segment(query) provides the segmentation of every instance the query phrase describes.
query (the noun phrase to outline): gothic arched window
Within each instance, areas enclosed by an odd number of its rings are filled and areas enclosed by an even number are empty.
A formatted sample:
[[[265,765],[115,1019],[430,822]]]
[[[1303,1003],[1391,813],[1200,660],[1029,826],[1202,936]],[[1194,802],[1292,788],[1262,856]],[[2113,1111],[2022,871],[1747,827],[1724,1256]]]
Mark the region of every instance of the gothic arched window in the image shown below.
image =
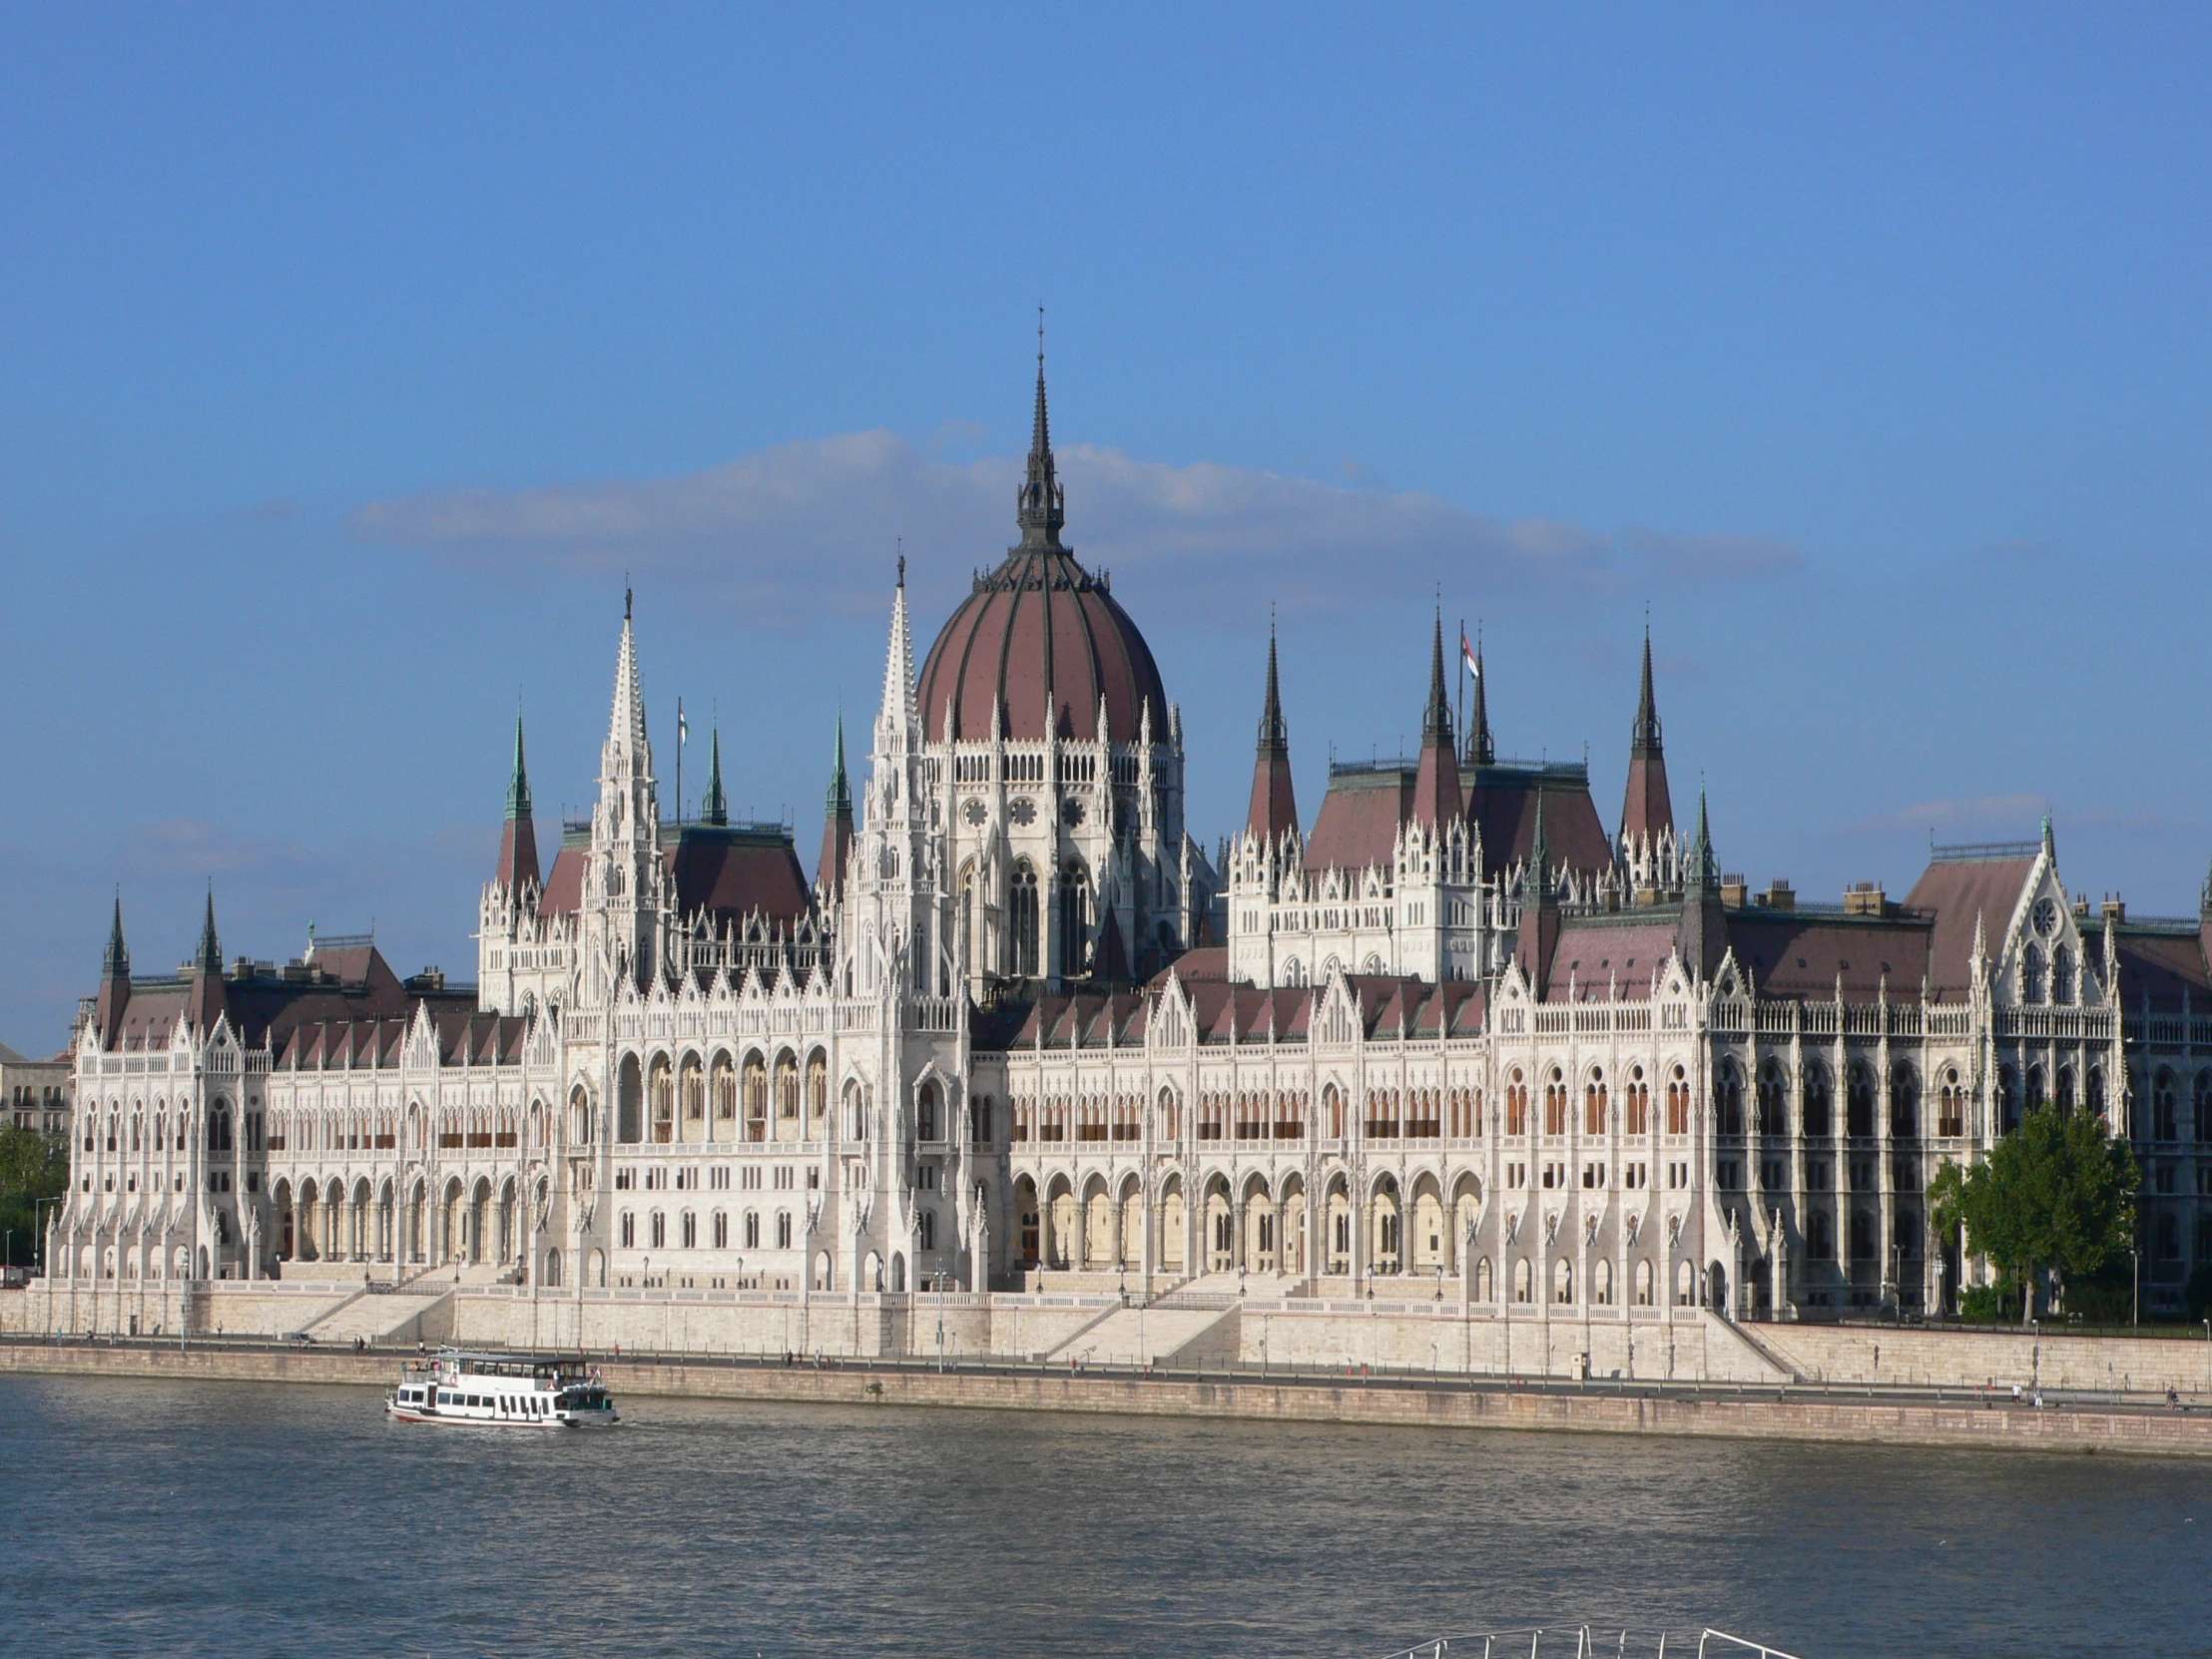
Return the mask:
[[[1011,879],[1009,922],[1011,934],[1011,957],[1009,965],[1013,975],[1029,977],[1037,975],[1039,960],[1039,910],[1036,873],[1025,860],[1016,866]]]
[[[1060,966],[1063,976],[1077,976],[1088,971],[1091,964],[1091,906],[1089,884],[1080,863],[1070,862],[1062,873],[1059,894]]]

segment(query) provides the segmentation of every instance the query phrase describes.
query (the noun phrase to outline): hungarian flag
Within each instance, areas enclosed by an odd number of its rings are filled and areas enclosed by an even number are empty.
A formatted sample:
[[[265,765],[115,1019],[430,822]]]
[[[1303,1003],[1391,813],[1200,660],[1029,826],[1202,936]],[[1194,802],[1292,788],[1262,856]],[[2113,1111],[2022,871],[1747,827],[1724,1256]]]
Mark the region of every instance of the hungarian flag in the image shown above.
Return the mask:
[[[681,700],[679,700],[678,713],[678,731],[680,748],[688,743],[688,723],[685,717]]]
[[[1462,625],[1461,642],[1463,664],[1468,673],[1479,679],[1480,671],[1475,650],[1468,641]]]

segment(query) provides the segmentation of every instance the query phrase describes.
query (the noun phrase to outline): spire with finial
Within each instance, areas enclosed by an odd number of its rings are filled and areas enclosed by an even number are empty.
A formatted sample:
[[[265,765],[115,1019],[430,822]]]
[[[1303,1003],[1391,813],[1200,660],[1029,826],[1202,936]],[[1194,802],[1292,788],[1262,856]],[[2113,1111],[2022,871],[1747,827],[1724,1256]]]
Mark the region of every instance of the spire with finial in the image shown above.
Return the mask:
[[[494,881],[511,893],[540,882],[540,869],[534,834],[533,808],[526,772],[522,715],[517,713],[513,766]]]
[[[1443,672],[1439,605],[1433,628],[1430,683],[1423,719],[1421,752],[1411,811],[1413,822],[1434,829],[1465,816],[1465,802],[1461,792],[1456,752]]]
[[[1495,764],[1495,747],[1487,718],[1486,701],[1486,680],[1481,639],[1481,626],[1478,621],[1474,671],[1474,704],[1466,736],[1465,752],[1467,764],[1472,767],[1489,766]]]
[[[1524,903],[1533,903],[1548,895],[1551,889],[1547,835],[1546,831],[1544,791],[1540,782],[1536,791],[1534,821],[1527,864],[1524,874]]]
[[[1281,708],[1276,634],[1272,622],[1264,705],[1259,727],[1254,779],[1248,814],[1247,831],[1269,842],[1298,828],[1286,723]]]
[[[1057,482],[1055,463],[1050,441],[1044,362],[1043,307],[1039,306],[1037,370],[1032,445],[1027,460],[1025,479],[1018,496],[1017,521],[1022,533],[1023,550],[1060,550],[1060,532],[1064,525],[1064,488]]]
[[[728,825],[728,813],[720,760],[718,719],[711,732],[710,772],[701,806],[701,819],[703,824],[720,828]]]
[[[96,1003],[96,1016],[102,1044],[112,1044],[116,1039],[131,992],[129,955],[124,936],[119,886],[115,898],[110,938],[103,959],[102,980]]]
[[[222,957],[214,908],[211,882],[207,893],[202,934],[193,965],[196,971],[218,974],[222,971]]]
[[[832,899],[842,891],[853,834],[854,817],[847,779],[843,725],[840,712],[836,724],[831,777],[828,789],[825,830],[817,876],[818,885]]]
[[[1536,995],[1544,996],[1560,930],[1560,909],[1550,875],[1543,790],[1540,783],[1536,792],[1535,813],[1527,861],[1523,874],[1519,922],[1515,944],[1515,957]]]
[[[1650,631],[1647,619],[1644,637],[1639,704],[1632,732],[1631,754],[1620,830],[1620,845],[1624,855],[1644,855],[1674,827],[1661,736],[1661,725],[1656,712]]]
[[[1632,736],[1632,753],[1639,755],[1658,755],[1661,749],[1661,727],[1656,713],[1650,627],[1647,619],[1644,632],[1639,705]]]
[[[526,771],[523,719],[518,711],[515,729],[515,740],[512,771],[506,809],[508,820],[529,819],[534,815]]]
[[[1431,679],[1423,725],[1423,746],[1439,743],[1449,748],[1453,741],[1451,714],[1442,662],[1440,606],[1433,621]]]
[[[1713,883],[1715,869],[1705,788],[1701,782],[1697,827],[1688,855],[1685,876],[1685,887],[1707,888]]]
[[[1699,979],[1708,979],[1716,972],[1728,948],[1726,917],[1715,879],[1715,863],[1704,788],[1701,782],[1697,830],[1685,856],[1683,895],[1676,947],[1683,962]]]
[[[120,886],[115,895],[110,938],[103,957],[103,979],[128,979],[130,970],[129,957],[120,905]]]

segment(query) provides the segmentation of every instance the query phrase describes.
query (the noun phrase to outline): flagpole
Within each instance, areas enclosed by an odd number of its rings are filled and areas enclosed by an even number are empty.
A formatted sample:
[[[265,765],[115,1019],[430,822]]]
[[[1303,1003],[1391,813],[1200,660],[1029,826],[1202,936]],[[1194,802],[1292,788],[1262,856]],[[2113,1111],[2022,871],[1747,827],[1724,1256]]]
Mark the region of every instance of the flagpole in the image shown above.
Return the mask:
[[[683,818],[682,765],[686,733],[682,699],[678,699],[678,749],[676,773],[676,826],[680,830]]]
[[[1457,682],[1458,696],[1458,709],[1455,727],[1459,740],[1463,745],[1465,738],[1464,711],[1464,693],[1466,676],[1464,622],[1462,617],[1458,622],[1460,641]]]

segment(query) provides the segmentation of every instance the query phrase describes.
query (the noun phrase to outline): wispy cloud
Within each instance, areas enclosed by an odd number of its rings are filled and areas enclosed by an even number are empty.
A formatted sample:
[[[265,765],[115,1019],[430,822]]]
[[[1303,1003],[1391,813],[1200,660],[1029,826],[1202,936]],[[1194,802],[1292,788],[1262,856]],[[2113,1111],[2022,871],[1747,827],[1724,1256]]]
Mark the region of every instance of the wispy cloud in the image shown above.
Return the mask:
[[[1888,835],[1906,832],[1933,832],[1936,837],[1970,835],[2013,837],[2034,833],[2049,807],[2048,798],[2039,794],[2024,792],[1981,797],[1936,799],[1916,803],[1887,814],[1863,819],[1850,831],[1861,835]]]
[[[513,491],[453,490],[371,502],[352,517],[356,535],[431,551],[481,571],[549,570],[680,583],[748,620],[771,622],[822,611],[871,612],[880,605],[894,543],[903,538],[917,586],[931,597],[948,596],[1011,539],[1019,462],[1002,456],[955,463],[884,430],[779,445],[700,472],[662,479],[584,482]],[[1359,603],[1411,580],[1537,587],[1631,586],[1640,580],[1721,581],[1770,576],[1799,562],[1794,547],[1740,536],[1671,536],[1641,527],[1614,535],[1555,520],[1496,521],[1421,492],[1369,488],[1201,461],[1179,466],[1140,460],[1116,449],[1077,445],[1059,456],[1070,502],[1069,538],[1089,564],[1129,575],[1170,577],[1180,606],[1263,594],[1291,608]]]

